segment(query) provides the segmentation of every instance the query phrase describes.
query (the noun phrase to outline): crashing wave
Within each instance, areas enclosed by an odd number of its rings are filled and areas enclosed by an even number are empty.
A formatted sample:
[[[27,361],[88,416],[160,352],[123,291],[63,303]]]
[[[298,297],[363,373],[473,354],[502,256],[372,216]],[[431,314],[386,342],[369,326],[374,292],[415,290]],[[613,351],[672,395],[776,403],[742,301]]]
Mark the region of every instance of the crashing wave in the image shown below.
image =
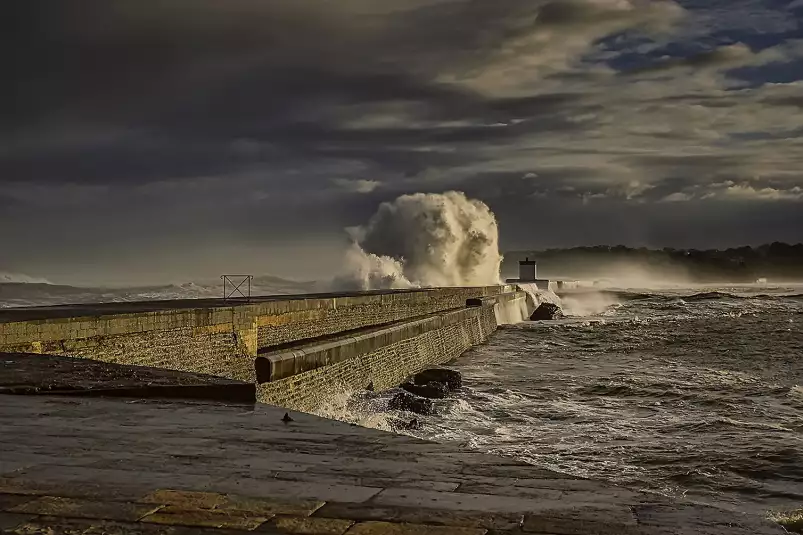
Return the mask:
[[[363,290],[414,287],[445,286],[479,286],[499,283],[499,272],[502,259],[498,246],[498,229],[495,216],[484,202],[465,197],[465,193],[450,191],[442,194],[422,194],[404,195],[391,202],[382,203],[377,211],[365,225],[352,230],[353,245],[346,255],[346,273],[335,279],[333,285],[338,288]]]

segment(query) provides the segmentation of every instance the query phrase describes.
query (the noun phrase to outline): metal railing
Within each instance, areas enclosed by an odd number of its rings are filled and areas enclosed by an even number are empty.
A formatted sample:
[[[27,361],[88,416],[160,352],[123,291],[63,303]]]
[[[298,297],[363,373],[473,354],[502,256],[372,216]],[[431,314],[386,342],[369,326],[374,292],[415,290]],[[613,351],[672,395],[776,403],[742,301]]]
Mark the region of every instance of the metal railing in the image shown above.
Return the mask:
[[[251,275],[220,275],[223,282],[223,300],[225,301],[234,298],[238,299],[243,298],[250,301],[251,295],[251,283],[254,277]]]

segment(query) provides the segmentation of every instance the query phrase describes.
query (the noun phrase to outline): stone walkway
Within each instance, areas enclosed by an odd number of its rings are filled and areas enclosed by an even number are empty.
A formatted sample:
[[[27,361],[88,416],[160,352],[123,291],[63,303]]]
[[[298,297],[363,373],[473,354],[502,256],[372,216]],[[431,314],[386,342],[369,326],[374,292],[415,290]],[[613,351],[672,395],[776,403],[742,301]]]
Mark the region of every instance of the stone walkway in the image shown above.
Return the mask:
[[[261,405],[226,405],[217,403],[0,395],[0,532],[32,535],[236,533],[247,531],[278,534],[419,535],[543,534],[566,535],[596,534],[625,535],[704,534],[752,535],[784,533],[782,529],[762,519],[702,506],[678,503],[597,482],[566,477],[508,459],[463,451],[451,445],[441,445],[296,413],[291,422],[283,423],[284,409]]]

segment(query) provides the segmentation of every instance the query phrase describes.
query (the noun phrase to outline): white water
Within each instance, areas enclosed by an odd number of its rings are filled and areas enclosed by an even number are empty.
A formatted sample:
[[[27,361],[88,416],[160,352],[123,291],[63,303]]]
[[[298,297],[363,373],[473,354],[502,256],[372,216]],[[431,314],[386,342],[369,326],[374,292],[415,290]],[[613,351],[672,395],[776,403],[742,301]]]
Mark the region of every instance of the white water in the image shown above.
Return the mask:
[[[498,283],[501,260],[498,245],[498,229],[495,216],[483,202],[468,198],[461,192],[450,191],[442,194],[422,194],[404,195],[391,202],[382,203],[376,212],[365,225],[351,230],[354,246],[347,252],[345,273],[335,280],[335,287],[361,290],[431,286],[478,286]]]

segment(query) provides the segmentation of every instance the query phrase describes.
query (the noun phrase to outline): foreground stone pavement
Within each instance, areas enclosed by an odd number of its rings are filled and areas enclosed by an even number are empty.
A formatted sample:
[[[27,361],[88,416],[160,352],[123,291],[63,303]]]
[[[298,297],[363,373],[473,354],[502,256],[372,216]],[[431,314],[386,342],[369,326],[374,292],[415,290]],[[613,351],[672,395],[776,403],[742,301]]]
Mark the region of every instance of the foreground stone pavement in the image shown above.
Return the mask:
[[[284,409],[267,406],[194,402],[0,395],[0,532],[22,534],[135,534],[244,533],[363,535],[599,534],[622,535],[708,534],[751,535],[784,533],[783,529],[761,518],[661,498],[597,482],[563,476],[514,461],[293,412],[293,422],[283,423]]]

